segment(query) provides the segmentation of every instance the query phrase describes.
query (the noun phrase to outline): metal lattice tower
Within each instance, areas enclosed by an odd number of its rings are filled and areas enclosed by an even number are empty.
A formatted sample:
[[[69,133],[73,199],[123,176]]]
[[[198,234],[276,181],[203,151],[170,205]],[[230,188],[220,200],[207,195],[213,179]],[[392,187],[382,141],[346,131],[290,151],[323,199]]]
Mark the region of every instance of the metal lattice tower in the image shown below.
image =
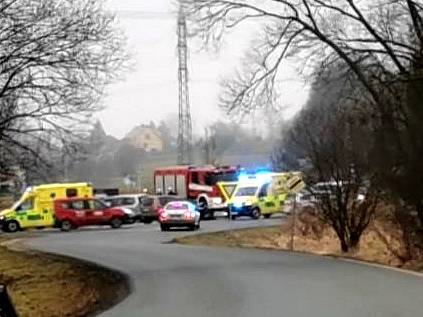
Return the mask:
[[[186,19],[182,4],[181,3],[178,18],[178,28],[177,32],[178,36],[178,49],[179,67],[178,71],[179,89],[179,114],[178,137],[178,164],[188,164],[192,163],[192,123],[190,109],[190,105],[188,83],[188,69],[187,65],[188,61],[187,32],[187,26]]]

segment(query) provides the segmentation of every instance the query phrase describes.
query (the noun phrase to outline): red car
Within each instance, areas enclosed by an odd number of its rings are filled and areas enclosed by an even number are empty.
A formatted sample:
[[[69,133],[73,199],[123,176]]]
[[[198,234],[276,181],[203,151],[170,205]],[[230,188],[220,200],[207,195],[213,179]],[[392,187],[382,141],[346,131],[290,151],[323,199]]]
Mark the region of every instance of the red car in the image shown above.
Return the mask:
[[[128,216],[126,212],[121,208],[113,207],[109,207],[99,200],[92,198],[72,198],[68,199],[57,199],[54,203],[56,222],[56,227],[60,228],[63,231],[70,231],[70,230],[81,226],[100,225],[109,225],[113,228],[119,228],[125,221]]]

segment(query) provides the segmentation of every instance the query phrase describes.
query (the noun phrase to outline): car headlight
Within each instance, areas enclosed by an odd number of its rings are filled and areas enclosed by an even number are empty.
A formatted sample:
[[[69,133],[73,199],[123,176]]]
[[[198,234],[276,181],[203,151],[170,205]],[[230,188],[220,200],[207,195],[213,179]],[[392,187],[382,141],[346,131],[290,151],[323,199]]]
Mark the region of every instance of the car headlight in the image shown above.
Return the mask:
[[[253,202],[251,200],[247,200],[244,204],[246,206],[252,206],[253,204]]]
[[[6,218],[4,216],[0,216],[0,221],[2,221]]]
[[[220,197],[215,197],[214,199],[213,197],[213,202],[216,204],[221,204],[222,202],[222,198]]]
[[[238,201],[239,202],[234,202],[233,206],[236,208],[241,208],[243,205],[243,203]]]
[[[136,214],[130,209],[126,208],[122,208],[122,209],[126,215],[127,214],[129,216],[133,216]]]

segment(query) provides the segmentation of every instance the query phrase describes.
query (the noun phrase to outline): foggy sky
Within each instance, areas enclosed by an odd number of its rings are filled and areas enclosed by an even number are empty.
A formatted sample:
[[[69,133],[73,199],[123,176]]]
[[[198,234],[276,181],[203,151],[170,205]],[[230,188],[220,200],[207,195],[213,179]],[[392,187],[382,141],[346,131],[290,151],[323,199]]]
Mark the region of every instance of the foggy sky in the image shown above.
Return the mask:
[[[107,0],[107,8],[117,12],[120,26],[128,38],[128,46],[135,62],[134,71],[126,75],[124,81],[120,82],[109,87],[104,102],[106,108],[98,115],[107,133],[119,138],[123,137],[134,126],[152,121],[158,121],[178,111],[177,53],[176,20],[174,0]],[[230,35],[219,54],[200,52],[190,41],[190,58],[189,62],[190,82],[190,94],[194,131],[200,134],[203,130],[202,126],[211,124],[215,120],[221,119],[228,120],[227,116],[219,110],[217,105],[219,90],[219,80],[234,71],[236,62],[241,60],[255,33],[254,29],[243,28]],[[288,107],[284,115],[290,116],[303,105],[307,98],[304,83],[299,80],[293,68],[288,65],[283,69],[285,81],[282,93],[283,105]]]

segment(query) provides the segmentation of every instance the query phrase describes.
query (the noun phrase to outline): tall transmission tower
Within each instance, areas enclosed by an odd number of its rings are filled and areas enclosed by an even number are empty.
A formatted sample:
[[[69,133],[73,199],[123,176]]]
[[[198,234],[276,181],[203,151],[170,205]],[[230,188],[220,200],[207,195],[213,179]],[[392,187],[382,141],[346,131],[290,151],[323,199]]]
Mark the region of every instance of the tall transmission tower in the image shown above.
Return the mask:
[[[178,137],[178,164],[188,164],[192,163],[192,123],[190,110],[190,106],[188,82],[189,81],[188,74],[188,64],[187,29],[186,17],[182,3],[180,5],[178,19],[178,27],[177,31],[178,37],[178,49],[179,67],[178,71],[179,89],[179,114]]]

